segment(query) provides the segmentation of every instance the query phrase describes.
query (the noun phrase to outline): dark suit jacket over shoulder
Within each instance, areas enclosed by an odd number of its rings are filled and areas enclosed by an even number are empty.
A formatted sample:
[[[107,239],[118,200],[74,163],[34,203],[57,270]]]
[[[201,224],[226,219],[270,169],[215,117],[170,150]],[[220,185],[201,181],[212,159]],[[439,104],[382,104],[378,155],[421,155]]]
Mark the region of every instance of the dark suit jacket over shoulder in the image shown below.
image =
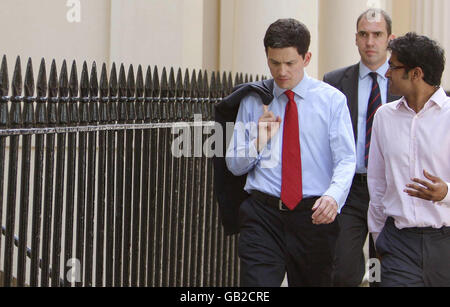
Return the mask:
[[[228,170],[224,156],[220,157],[214,157],[214,188],[219,206],[219,215],[226,234],[231,235],[239,232],[239,223],[238,218],[240,205],[249,195],[243,190],[246,182],[246,175],[242,176],[235,176]],[[229,141],[225,135],[227,122],[235,122],[241,101],[246,96],[251,92],[257,93],[261,98],[263,103],[267,105],[271,103],[273,99],[273,79],[250,83],[242,84],[234,88],[231,94],[215,105],[215,121],[221,125],[223,133],[223,148],[225,152]]]

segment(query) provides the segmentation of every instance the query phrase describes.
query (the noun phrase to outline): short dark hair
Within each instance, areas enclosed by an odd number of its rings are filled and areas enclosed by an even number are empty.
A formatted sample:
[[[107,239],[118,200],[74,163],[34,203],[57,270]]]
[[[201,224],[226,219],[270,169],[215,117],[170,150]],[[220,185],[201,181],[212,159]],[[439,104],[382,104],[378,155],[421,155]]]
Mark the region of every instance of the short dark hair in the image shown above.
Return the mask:
[[[264,39],[264,44],[266,52],[267,53],[269,47],[272,48],[279,48],[296,47],[298,53],[304,57],[308,51],[310,46],[311,36],[309,31],[307,27],[302,23],[294,19],[288,18],[290,19],[280,19],[270,25],[266,32]]]
[[[388,50],[395,54],[399,62],[400,62],[408,68],[407,71],[416,67],[420,67],[424,74],[424,81],[431,86],[440,86],[442,76],[445,66],[445,53],[442,47],[435,41],[425,36],[419,35],[413,32],[409,32],[405,36],[399,37],[391,41],[388,46]]]
[[[385,11],[381,9],[375,8],[370,8],[364,12],[358,17],[356,26],[358,30],[359,23],[364,16],[367,20],[373,20],[379,16],[383,16],[384,20],[385,20],[386,24],[387,35],[390,36],[392,33],[392,20],[388,13]]]

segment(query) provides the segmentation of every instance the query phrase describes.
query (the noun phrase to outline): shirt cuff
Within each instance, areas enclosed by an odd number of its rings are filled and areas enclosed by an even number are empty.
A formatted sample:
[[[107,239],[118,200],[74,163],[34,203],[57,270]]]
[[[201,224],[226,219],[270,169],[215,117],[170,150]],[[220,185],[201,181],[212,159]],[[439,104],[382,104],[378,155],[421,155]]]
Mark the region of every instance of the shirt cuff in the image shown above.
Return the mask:
[[[339,191],[336,191],[338,190],[331,187],[321,196],[328,196],[333,198],[336,202],[338,206],[338,211],[336,212],[340,213],[343,206],[344,206],[344,202],[341,200]]]
[[[438,202],[433,202],[437,205],[441,206],[445,206],[450,207],[450,183],[448,182],[446,182],[448,189],[447,194],[444,199]]]
[[[333,198],[336,203],[338,206],[338,208],[337,213],[340,214],[342,209],[342,207],[344,207],[343,203],[342,205],[341,205],[338,200],[337,196],[332,193],[329,192],[331,191],[326,191],[326,192],[321,195],[323,196],[327,196]]]

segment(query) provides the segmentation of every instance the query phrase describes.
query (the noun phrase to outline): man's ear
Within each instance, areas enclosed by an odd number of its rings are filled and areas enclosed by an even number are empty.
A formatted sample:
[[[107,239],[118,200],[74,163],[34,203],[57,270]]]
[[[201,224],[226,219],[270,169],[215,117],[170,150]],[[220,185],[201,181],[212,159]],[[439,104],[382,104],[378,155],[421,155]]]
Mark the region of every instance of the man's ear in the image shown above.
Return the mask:
[[[413,80],[422,80],[424,75],[422,68],[418,67],[416,67],[412,70],[412,74],[411,75]]]
[[[392,34],[388,37],[388,42],[389,42],[397,37],[395,36],[397,35]]]
[[[307,52],[305,55],[304,60],[304,65],[305,67],[309,65],[310,62],[312,57],[312,53],[311,52]]]

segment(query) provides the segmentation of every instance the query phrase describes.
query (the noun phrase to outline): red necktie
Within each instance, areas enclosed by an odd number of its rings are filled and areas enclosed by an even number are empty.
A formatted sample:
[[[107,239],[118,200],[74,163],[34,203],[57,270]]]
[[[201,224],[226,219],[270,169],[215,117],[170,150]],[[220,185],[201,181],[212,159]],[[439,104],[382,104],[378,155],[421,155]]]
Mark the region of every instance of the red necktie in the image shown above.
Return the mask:
[[[296,104],[294,100],[294,93],[288,89],[285,93],[288,98],[288,101],[285,112],[283,131],[282,160],[282,174],[281,197],[282,202],[291,210],[292,210],[298,205],[302,198],[302,183],[301,158],[299,132],[298,113]]]

